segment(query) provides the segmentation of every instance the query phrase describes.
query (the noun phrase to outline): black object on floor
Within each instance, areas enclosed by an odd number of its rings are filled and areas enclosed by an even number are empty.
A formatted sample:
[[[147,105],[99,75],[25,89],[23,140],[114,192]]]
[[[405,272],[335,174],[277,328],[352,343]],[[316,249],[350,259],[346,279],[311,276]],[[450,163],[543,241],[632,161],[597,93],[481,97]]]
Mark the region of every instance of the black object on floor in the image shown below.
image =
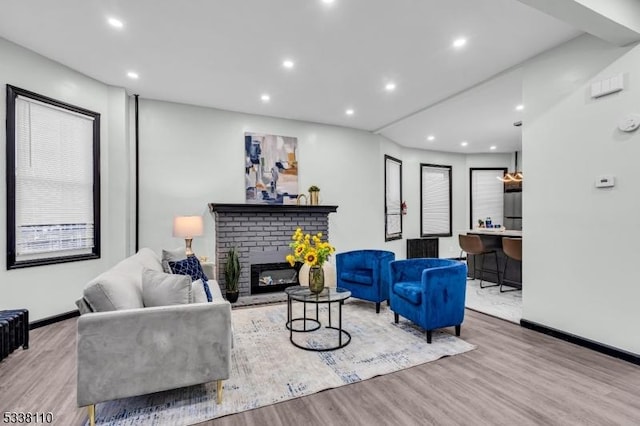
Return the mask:
[[[29,346],[29,321],[28,310],[24,309],[18,309],[14,310],[6,310],[0,311],[0,361],[7,357],[8,355],[20,346],[26,350]]]

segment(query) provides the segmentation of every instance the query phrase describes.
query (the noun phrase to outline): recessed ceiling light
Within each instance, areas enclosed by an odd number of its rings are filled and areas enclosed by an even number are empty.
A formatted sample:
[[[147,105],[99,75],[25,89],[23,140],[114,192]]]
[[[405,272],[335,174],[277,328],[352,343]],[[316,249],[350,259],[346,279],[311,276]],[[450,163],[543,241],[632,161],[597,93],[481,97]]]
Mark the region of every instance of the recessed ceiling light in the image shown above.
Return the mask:
[[[496,150],[497,148],[495,145],[494,146],[490,146],[490,150]]]
[[[130,72],[127,73],[127,76],[132,79],[138,79],[139,77],[138,73],[130,71]]]
[[[334,0],[322,0],[322,2],[326,4],[330,4],[334,2]]]
[[[463,141],[462,143],[461,141],[461,146],[465,147],[468,146],[468,142],[467,141]]]
[[[348,109],[345,111],[346,115],[349,115],[350,116],[354,114],[356,112],[352,109]]]
[[[284,60],[282,65],[286,68],[290,69],[294,67],[294,62],[292,60],[286,59],[288,60]]]
[[[394,91],[396,87],[396,84],[392,82],[390,82],[386,84],[385,89],[386,90],[390,92],[390,91]]]
[[[108,23],[112,26],[116,28],[123,28],[123,22],[115,18],[111,17],[112,18],[108,18]]]
[[[263,94],[262,96],[261,94],[261,99],[263,102],[267,102],[270,101],[270,96],[267,94]]]
[[[456,48],[460,48],[467,44],[467,39],[463,37],[462,37],[455,40],[454,39],[453,46]]]
[[[517,105],[515,108],[516,111],[522,111],[524,109],[524,105],[520,104],[521,105]]]
[[[430,134],[427,138],[428,141],[433,141],[435,140],[435,136],[431,135]]]

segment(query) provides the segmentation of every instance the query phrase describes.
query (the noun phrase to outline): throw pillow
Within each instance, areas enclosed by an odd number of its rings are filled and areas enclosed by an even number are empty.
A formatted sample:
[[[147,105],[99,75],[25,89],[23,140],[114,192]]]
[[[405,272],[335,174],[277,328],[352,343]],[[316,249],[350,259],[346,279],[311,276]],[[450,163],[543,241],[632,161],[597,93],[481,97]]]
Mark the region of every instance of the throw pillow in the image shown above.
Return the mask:
[[[203,272],[201,264],[195,255],[190,255],[186,259],[178,261],[168,261],[172,274],[188,275],[191,276],[191,280],[194,281],[201,279],[202,280],[207,297],[207,301],[211,302],[212,298],[208,283],[208,278]]]
[[[165,273],[172,273],[171,269],[168,262],[170,261],[175,262],[186,259],[187,257],[184,246],[176,249],[170,250],[162,250],[162,255],[161,259],[162,267]]]
[[[143,302],[145,307],[163,306],[181,304],[188,304],[191,300],[191,281],[189,277],[184,275],[179,275],[167,274],[145,268],[142,273],[142,294]]]
[[[199,279],[192,282],[191,287],[192,298],[191,303],[204,303],[208,302],[208,300],[204,285],[203,279]]]

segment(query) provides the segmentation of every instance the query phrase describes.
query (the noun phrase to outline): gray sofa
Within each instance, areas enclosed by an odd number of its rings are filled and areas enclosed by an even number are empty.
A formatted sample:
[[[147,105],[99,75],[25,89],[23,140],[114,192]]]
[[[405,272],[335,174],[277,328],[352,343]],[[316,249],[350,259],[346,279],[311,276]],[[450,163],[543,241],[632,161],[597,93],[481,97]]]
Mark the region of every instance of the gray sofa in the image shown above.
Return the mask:
[[[142,272],[144,268],[162,272],[160,258],[150,249],[141,249],[138,253],[124,260],[86,285],[83,296],[77,303],[82,313],[78,321],[77,340],[77,406],[88,406],[90,423],[94,424],[96,403],[210,382],[217,381],[217,404],[222,402],[222,380],[228,379],[230,372],[232,337],[230,304],[222,298],[218,284],[214,280],[209,281],[213,299],[211,303],[194,303],[154,307],[142,307]]]

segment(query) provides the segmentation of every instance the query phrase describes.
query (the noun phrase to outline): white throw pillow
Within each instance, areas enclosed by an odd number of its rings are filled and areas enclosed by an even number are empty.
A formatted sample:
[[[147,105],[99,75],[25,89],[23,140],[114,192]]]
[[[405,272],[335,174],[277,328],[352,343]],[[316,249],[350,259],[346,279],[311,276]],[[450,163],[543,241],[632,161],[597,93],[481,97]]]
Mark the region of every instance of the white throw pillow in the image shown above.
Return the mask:
[[[191,292],[192,298],[191,303],[204,303],[208,302],[206,293],[204,288],[204,284],[202,280],[198,278],[198,280],[191,282]]]
[[[166,274],[145,268],[142,273],[142,296],[144,307],[163,306],[181,304],[187,304],[191,302],[191,280],[189,276],[185,275]]]
[[[162,250],[162,257],[161,259],[162,267],[165,273],[171,274],[172,272],[168,262],[177,262],[183,260],[187,258],[186,251],[187,250],[183,247],[171,250]]]

